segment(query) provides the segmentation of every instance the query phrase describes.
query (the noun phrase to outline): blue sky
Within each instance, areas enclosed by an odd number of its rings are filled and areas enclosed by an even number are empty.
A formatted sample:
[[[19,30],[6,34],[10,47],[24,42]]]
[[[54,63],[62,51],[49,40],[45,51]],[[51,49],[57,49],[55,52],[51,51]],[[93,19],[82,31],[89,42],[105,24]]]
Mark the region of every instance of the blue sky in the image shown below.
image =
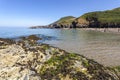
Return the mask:
[[[24,26],[41,25],[46,25],[55,21],[62,17],[67,16],[73,16],[78,17],[85,13],[94,11],[98,11],[109,10],[115,8],[120,7],[120,0],[0,0],[0,26]]]

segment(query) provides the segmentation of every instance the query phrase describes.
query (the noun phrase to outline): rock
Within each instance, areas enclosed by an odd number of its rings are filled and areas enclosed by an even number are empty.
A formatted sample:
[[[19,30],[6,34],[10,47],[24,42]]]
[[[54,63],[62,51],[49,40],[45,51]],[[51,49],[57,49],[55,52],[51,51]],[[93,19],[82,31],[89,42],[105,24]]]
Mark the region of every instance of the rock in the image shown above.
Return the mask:
[[[69,53],[65,51],[45,44],[39,45],[31,45],[28,47],[26,47],[26,44],[24,40],[23,42],[16,44],[9,44],[3,45],[6,47],[2,49],[0,49],[0,80],[67,80],[65,79],[72,80],[94,80],[120,80],[119,76],[118,75],[115,71],[105,67],[94,61],[88,59],[80,55],[72,53]],[[28,42],[27,44],[29,45],[29,41],[27,41],[28,39],[26,39],[26,42]],[[5,43],[4,41],[3,43]],[[21,44],[23,45],[20,45]]]
[[[27,40],[35,40],[36,41],[42,39],[40,38],[35,35],[31,35],[27,37]]]
[[[0,46],[11,44],[14,44],[16,42],[14,40],[8,39],[0,38]]]
[[[113,71],[111,71],[103,66],[93,61],[86,59],[86,58],[76,54],[68,53],[66,53],[62,55],[58,55],[54,56],[51,58],[46,62],[45,63],[42,67],[40,71],[41,77],[43,79],[65,79],[67,78],[71,80],[80,80],[78,79],[83,80],[102,80],[100,79],[107,80],[119,80],[119,78],[116,74],[115,75]]]

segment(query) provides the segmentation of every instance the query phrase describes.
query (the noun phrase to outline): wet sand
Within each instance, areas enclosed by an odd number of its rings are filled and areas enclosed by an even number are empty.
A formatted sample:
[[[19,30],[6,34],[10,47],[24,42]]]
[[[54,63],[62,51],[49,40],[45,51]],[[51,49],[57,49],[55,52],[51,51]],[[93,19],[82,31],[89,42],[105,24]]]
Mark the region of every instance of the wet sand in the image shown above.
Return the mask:
[[[102,41],[100,36],[100,40],[89,40],[82,44],[78,43],[78,41],[74,42],[70,42],[72,41],[66,43],[62,42],[60,42],[56,44],[52,45],[58,47],[65,50],[69,52],[75,53],[83,55],[88,58],[91,59],[92,59],[105,66],[120,66],[120,35],[118,34],[116,34],[118,29],[114,28],[110,28],[108,32],[110,32],[110,34],[108,35],[114,34],[114,36],[108,36],[110,37],[106,36],[105,40],[104,38]],[[92,28],[87,28],[85,29],[81,29],[84,30],[96,30]],[[103,32],[104,28],[103,30],[102,28],[100,32]],[[82,47],[80,46],[81,44],[82,46]],[[116,37],[117,35],[117,39]],[[112,32],[113,31],[115,32]]]
[[[98,42],[94,43],[96,42],[90,43],[88,43],[92,45],[90,46],[88,46],[80,49],[79,53],[91,59],[93,59],[102,64],[106,66],[120,66],[120,41],[115,41],[111,42],[107,41],[109,42],[104,42],[100,41],[102,42]],[[99,29],[99,28],[94,29],[92,28],[88,29],[88,28],[85,30],[95,30],[93,31],[97,30],[95,31],[106,32],[115,34],[119,34],[120,33],[120,29],[118,28],[105,28],[107,29],[103,28]]]
[[[73,45],[69,44],[70,45],[61,44],[53,45],[55,46],[65,50],[72,53],[75,53],[83,55],[88,58],[91,59],[92,59],[98,62],[99,63],[104,65],[105,66],[112,66],[110,67],[116,66],[120,66],[120,43],[116,43],[115,41],[115,43],[113,42],[112,44],[108,42],[102,43],[104,42],[95,42],[91,43],[90,41],[87,46],[79,47],[76,45],[77,46]]]

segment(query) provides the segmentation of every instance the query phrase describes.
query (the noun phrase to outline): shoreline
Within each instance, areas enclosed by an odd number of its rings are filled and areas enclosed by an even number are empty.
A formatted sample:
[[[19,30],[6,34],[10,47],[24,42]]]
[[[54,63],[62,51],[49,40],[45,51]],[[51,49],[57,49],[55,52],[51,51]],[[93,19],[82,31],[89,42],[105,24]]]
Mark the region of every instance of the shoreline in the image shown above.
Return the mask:
[[[79,54],[83,55],[88,58],[91,59],[93,59],[101,64],[105,66],[112,66],[112,67],[116,66],[120,66],[119,63],[120,65],[119,59],[120,61],[120,58],[118,56],[120,55],[119,52],[120,51],[118,45],[116,48],[114,47],[115,45],[116,44],[120,45],[120,43],[113,43],[111,44],[113,45],[109,47],[109,45],[107,45],[112,43],[108,43],[108,42],[106,43],[100,42],[102,45],[96,43],[100,43],[98,42],[93,43],[95,42],[91,43],[93,44],[89,43],[87,44],[91,44],[88,46],[86,47],[79,47],[78,46],[79,50],[75,49],[74,47],[76,47],[75,45],[69,44],[69,46],[63,45],[65,44],[59,44],[56,46],[55,44],[55,47],[65,50],[69,52],[79,53]],[[81,30],[88,31],[102,32],[105,33],[113,33],[109,31],[107,32],[103,32],[104,30],[104,28],[98,29],[100,28],[94,29],[96,28],[75,28],[80,30],[83,31]],[[120,33],[115,31],[117,31],[117,28],[111,28],[108,30],[113,30],[114,32],[114,34],[118,34]],[[90,45],[92,45],[95,44],[97,45],[91,46]],[[111,57],[113,56],[114,56],[112,60]],[[74,46],[72,47],[68,47],[70,46]],[[69,28],[64,28],[67,29]],[[26,37],[28,36],[23,36]],[[46,37],[48,38],[47,35]],[[34,35],[36,35],[35,33]],[[104,45],[106,46],[103,46]]]
[[[85,47],[83,47],[78,50],[74,50],[70,48],[61,48],[64,46],[59,47],[61,46],[54,46],[57,47],[66,51],[78,54],[82,55],[90,59],[94,59],[92,60],[96,61],[101,64],[107,67],[113,67],[120,66],[120,61],[119,63],[120,57],[118,56],[120,56],[119,52],[119,48],[115,47],[109,48],[110,47],[106,48],[108,47],[105,48],[103,47],[104,48],[100,47],[96,48],[98,47],[95,48],[91,46]]]
[[[96,31],[102,32],[113,33],[120,33],[120,28],[81,28],[81,30],[85,30]],[[77,29],[79,29],[78,27]]]
[[[90,45],[88,46],[82,47],[78,47],[79,49],[80,50],[76,49],[77,47],[74,45],[74,47],[71,43],[71,45],[69,43],[69,46],[62,44],[53,45],[55,44],[52,45],[54,46],[67,51],[70,52],[71,52],[83,55],[88,58],[98,62],[99,63],[107,67],[111,67],[120,66],[120,61],[119,63],[120,58],[119,55],[120,57],[119,51],[120,53],[119,47],[120,47],[119,38],[117,42],[112,42],[110,41],[106,42],[108,41],[103,42],[99,41],[91,42],[86,43]],[[87,31],[93,31],[103,33],[108,33],[113,34],[119,36],[120,32],[116,32],[118,31],[118,28],[108,28],[106,32],[104,32],[104,28],[98,29],[100,28],[94,29],[96,28],[76,28],[78,29],[82,31],[82,30]],[[69,29],[67,28],[66,28],[64,29]],[[68,47],[71,46],[72,46],[73,47]],[[74,48],[75,46],[76,48]]]
[[[113,33],[120,34],[120,28],[29,28],[32,29],[69,29],[67,30],[71,29],[75,29],[87,31],[95,31],[98,32],[96,31],[100,32]]]

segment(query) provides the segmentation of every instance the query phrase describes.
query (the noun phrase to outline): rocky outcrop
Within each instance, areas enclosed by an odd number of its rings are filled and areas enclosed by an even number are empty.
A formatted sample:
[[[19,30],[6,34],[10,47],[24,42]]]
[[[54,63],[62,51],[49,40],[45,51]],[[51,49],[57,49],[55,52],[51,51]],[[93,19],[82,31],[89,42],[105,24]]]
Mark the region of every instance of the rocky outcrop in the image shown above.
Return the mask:
[[[36,42],[32,43],[33,41],[34,40],[29,38],[29,41],[27,38],[20,41],[9,44],[10,43],[5,41],[8,39],[1,39],[0,42],[5,43],[5,45],[3,44],[0,45],[0,80],[120,80],[120,76],[118,76],[117,72],[111,69],[107,68],[92,60],[86,58],[80,55],[73,53],[69,53],[63,50],[44,44],[37,44]]]

